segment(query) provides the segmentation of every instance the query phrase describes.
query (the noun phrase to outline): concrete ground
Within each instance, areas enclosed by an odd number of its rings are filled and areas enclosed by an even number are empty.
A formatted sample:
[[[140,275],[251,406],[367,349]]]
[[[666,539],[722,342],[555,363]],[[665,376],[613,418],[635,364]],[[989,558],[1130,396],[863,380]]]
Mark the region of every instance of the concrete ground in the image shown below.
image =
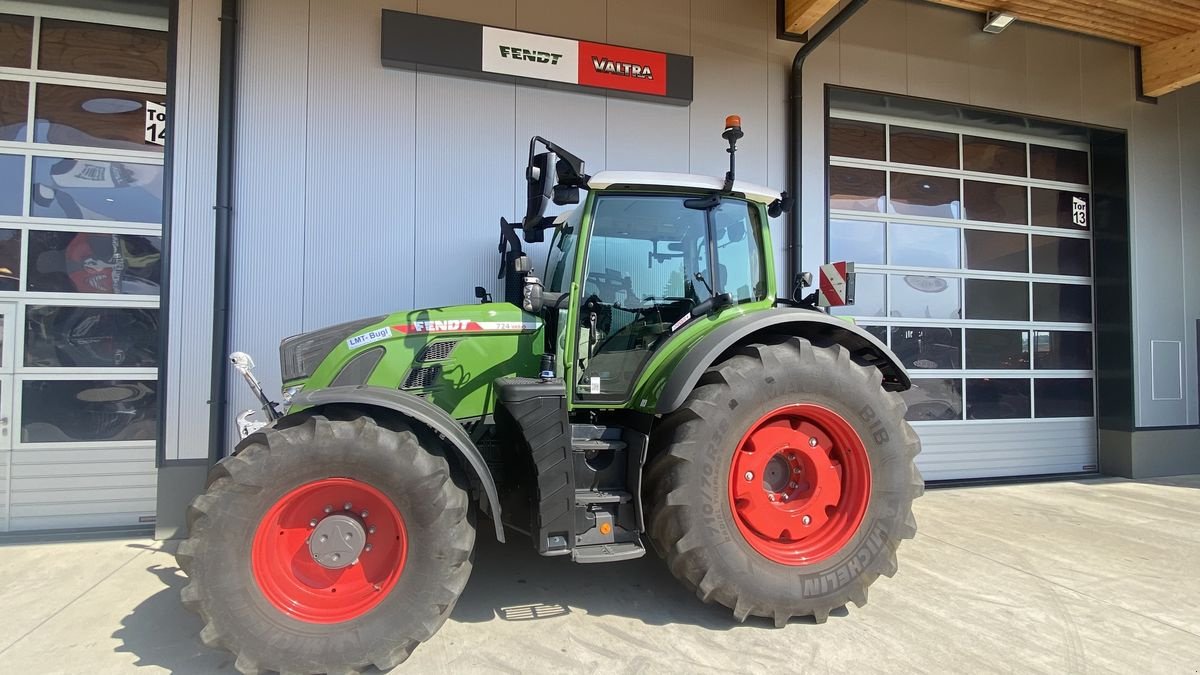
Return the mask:
[[[449,622],[396,673],[537,672],[715,673],[886,672],[1200,673],[1200,476],[1134,482],[1110,479],[930,491],[916,506],[920,535],[900,548],[900,573],[873,586],[867,607],[838,612],[823,626],[799,619],[779,630],[763,619],[735,625],[725,609],[701,604],[673,580],[656,557],[602,566],[578,566],[561,559],[541,559],[525,544],[498,545],[481,527],[474,574]],[[0,545],[0,673],[232,672],[230,655],[205,648],[196,637],[201,625],[177,600],[184,579],[160,544],[146,539]]]

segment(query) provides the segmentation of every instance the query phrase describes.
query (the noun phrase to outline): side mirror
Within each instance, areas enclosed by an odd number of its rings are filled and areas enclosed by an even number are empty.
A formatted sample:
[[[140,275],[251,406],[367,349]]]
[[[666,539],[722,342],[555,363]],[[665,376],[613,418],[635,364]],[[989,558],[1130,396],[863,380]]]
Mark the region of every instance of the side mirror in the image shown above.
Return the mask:
[[[527,191],[527,208],[522,226],[527,233],[540,224],[553,192],[553,188],[556,183],[555,156],[553,152],[542,152],[534,155],[526,169]]]
[[[481,303],[488,303],[492,302],[492,297],[483,286],[476,286],[474,289],[474,295],[476,299],[480,300]]]
[[[561,184],[553,186],[553,203],[560,206],[579,204],[579,188],[577,187],[562,185]]]

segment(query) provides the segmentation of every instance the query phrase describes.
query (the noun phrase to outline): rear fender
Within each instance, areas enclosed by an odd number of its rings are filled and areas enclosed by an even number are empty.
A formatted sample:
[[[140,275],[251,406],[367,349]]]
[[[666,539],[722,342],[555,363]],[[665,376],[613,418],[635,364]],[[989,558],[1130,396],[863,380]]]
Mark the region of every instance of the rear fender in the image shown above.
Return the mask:
[[[769,310],[749,313],[719,325],[692,347],[673,369],[658,397],[655,413],[666,414],[679,408],[696,385],[704,371],[737,346],[770,335],[790,335],[807,339],[818,345],[838,344],[848,349],[856,363],[878,367],[883,376],[883,389],[890,391],[905,391],[911,386],[910,379],[898,358],[880,341],[861,327],[818,311],[790,308],[775,308]]]
[[[481,485],[490,510],[498,540],[504,543],[505,539],[501,518],[501,510],[496,485],[484,458],[467,433],[459,423],[442,409],[417,396],[402,391],[370,386],[340,386],[301,392],[291,400],[292,410],[335,404],[378,407],[391,410],[444,437],[454,449]]]

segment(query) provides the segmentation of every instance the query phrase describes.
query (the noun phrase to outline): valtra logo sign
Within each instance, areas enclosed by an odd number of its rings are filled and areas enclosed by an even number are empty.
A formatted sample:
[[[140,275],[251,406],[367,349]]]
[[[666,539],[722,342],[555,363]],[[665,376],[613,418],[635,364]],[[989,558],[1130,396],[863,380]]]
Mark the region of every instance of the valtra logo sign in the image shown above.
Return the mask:
[[[579,42],[579,85],[607,88],[661,96],[667,93],[667,55],[663,53],[589,42]]]

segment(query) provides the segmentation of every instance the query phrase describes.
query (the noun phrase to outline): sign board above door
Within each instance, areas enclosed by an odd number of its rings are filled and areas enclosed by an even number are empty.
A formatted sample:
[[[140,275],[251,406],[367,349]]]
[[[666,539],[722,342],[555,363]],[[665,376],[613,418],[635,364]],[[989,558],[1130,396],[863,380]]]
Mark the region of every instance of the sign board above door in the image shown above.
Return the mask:
[[[693,62],[690,56],[570,39],[385,9],[382,14],[381,59],[384,66],[407,67],[418,65],[430,69],[489,79],[506,79],[560,88],[606,91],[613,95],[685,105],[691,102],[693,94]]]

